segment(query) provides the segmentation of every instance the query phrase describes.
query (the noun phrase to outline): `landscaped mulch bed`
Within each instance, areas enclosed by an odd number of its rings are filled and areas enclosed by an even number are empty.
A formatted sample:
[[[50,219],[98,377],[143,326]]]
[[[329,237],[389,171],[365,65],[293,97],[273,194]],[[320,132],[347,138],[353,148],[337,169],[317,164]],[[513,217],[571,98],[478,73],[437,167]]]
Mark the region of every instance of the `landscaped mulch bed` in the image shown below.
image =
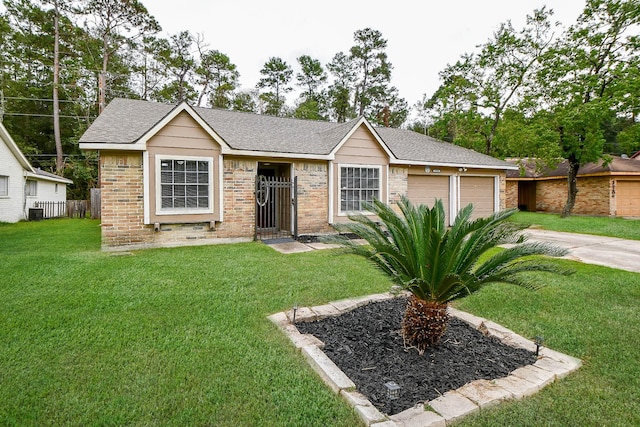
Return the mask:
[[[314,322],[299,322],[295,324],[301,333],[312,334],[325,343],[324,352],[356,385],[358,391],[366,396],[380,411],[391,415],[409,408],[420,402],[427,402],[445,393],[478,379],[494,379],[504,377],[517,368],[536,362],[535,353],[505,345],[495,338],[485,336],[464,322],[452,317],[447,331],[438,346],[420,355],[416,349],[405,347],[401,332],[401,323],[407,298],[399,297],[381,302],[375,302],[340,315]],[[384,383],[394,381],[402,387],[400,397],[391,404],[387,399]]]

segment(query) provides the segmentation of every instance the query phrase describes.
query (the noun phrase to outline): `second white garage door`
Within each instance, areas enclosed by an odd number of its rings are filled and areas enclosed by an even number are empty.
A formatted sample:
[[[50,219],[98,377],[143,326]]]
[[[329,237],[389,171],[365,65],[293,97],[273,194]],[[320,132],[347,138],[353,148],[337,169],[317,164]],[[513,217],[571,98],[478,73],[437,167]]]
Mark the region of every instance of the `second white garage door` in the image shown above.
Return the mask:
[[[461,176],[460,179],[460,209],[471,203],[474,205],[474,209],[472,218],[485,217],[494,213],[495,203],[495,194],[494,177]]]

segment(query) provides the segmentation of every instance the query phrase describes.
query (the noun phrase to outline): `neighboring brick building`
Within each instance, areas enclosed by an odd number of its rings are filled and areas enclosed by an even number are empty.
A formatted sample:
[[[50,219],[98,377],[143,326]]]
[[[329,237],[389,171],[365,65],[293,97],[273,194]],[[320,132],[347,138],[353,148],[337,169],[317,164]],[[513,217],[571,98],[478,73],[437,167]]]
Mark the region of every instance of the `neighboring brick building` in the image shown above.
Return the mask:
[[[612,156],[612,161],[606,164],[601,161],[587,164],[579,169],[577,180],[578,192],[573,210],[574,214],[606,216],[640,217],[640,159]],[[521,164],[521,171],[507,171],[506,207],[517,207],[522,210],[561,213],[567,200],[567,177],[568,165],[565,160],[554,169],[546,168],[539,170],[533,160],[510,160],[511,164]]]
[[[106,249],[233,242],[265,237],[317,235],[333,232],[332,224],[347,220],[350,213],[362,211],[362,203],[377,198],[393,205],[404,195],[417,202],[431,204],[436,197],[444,200],[450,223],[463,205],[474,203],[477,217],[505,208],[506,170],[517,168],[500,160],[407,130],[374,127],[363,117],[345,123],[330,123],[193,107],[183,102],[177,106],[143,101],[117,99],[112,101],[80,139],[80,149],[99,151],[102,194],[102,246]]]

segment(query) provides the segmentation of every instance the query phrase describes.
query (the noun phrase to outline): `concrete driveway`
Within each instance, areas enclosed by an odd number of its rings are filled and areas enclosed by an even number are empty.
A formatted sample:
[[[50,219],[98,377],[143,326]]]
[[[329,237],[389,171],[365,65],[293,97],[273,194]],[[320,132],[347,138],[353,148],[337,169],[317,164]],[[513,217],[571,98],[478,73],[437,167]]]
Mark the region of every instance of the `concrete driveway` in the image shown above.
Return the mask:
[[[581,234],[558,232],[539,229],[528,229],[523,232],[529,235],[531,241],[546,241],[568,249],[570,253],[564,257],[586,263],[600,265],[640,273],[640,241]],[[276,239],[271,241],[264,241],[272,248],[283,253],[298,253],[334,247],[336,246],[319,243],[311,243],[307,244],[298,242],[292,239]]]
[[[640,241],[608,237],[580,234],[559,232],[537,229],[528,229],[524,232],[530,236],[530,241],[543,241],[553,243],[565,248],[569,249],[569,253],[565,258],[572,259],[587,263],[605,266],[635,272],[640,272]]]

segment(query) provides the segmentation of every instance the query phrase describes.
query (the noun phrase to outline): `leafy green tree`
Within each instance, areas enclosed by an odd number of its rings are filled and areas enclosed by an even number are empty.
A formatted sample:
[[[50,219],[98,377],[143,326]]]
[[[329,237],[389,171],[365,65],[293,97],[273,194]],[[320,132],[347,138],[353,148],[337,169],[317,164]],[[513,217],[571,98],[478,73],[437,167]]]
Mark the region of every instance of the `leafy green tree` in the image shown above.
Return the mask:
[[[397,88],[393,87],[389,87],[386,93],[374,103],[374,109],[378,111],[378,113],[374,119],[372,119],[373,123],[387,127],[391,127],[398,128],[403,125],[407,118],[409,113],[408,105],[404,98],[400,97]]]
[[[454,65],[449,65],[440,73],[441,85],[429,100],[425,103],[424,108],[432,111],[433,118],[444,132],[445,139],[490,155],[495,155],[497,150],[494,144],[505,111],[517,105],[528,90],[528,86],[538,66],[541,56],[548,48],[553,38],[553,27],[550,21],[553,11],[542,8],[527,16],[526,25],[520,30],[516,30],[509,21],[502,23],[491,39],[479,46],[481,50],[476,54],[464,54]]]
[[[158,92],[163,85],[168,79],[167,73],[165,68],[159,59],[161,50],[166,46],[166,40],[152,35],[143,37],[142,41],[138,44],[139,48],[132,52],[131,59],[131,65],[132,74],[130,82],[132,89],[139,98],[145,100],[149,100],[156,99],[155,93]]]
[[[495,153],[498,157],[535,158],[541,167],[555,167],[557,160],[562,158],[562,154],[556,142],[557,138],[556,132],[549,125],[552,119],[550,114],[543,110],[532,116],[526,114],[520,109],[514,108],[505,110],[494,144],[496,148]]]
[[[428,135],[469,148],[478,149],[476,131],[480,117],[477,106],[478,98],[475,85],[469,80],[468,76],[472,70],[472,56],[466,54],[453,65],[448,64],[438,75],[442,83],[433,95],[429,99],[425,94],[422,104],[417,108],[425,118],[425,123],[429,124]]]
[[[9,27],[5,37],[5,52],[8,61],[3,63],[2,90],[5,101],[4,125],[24,152],[30,154],[55,153],[55,145],[52,145],[53,126],[51,104],[46,100],[51,99],[51,88],[49,83],[53,81],[53,65],[51,61],[54,41],[50,18],[42,6],[23,0],[8,0],[4,2],[6,9],[6,22]]]
[[[255,113],[258,109],[256,100],[257,96],[256,94],[249,91],[238,91],[233,97],[231,107],[232,110],[237,111],[250,112]]]
[[[333,82],[328,91],[328,105],[331,117],[336,121],[342,123],[356,116],[351,103],[351,98],[356,80],[356,73],[353,61],[344,52],[339,52],[333,57],[331,62],[327,66],[333,77]]]
[[[59,22],[59,83],[54,85],[55,16],[55,11],[45,2],[39,3],[22,0],[8,0],[4,2],[7,9],[4,22],[9,26],[5,28],[5,49],[3,53],[8,60],[2,64],[2,91],[7,101],[6,108],[5,125],[24,150],[35,154],[70,153],[74,151],[72,136],[76,125],[73,120],[78,115],[77,100],[83,91],[81,80],[83,72],[76,51],[78,47],[77,31],[69,19],[63,13],[58,14]],[[55,110],[53,102],[54,92],[59,93],[59,105],[61,138],[58,145],[55,136]]]
[[[354,109],[361,116],[365,115],[375,98],[379,96],[385,89],[383,85],[389,82],[392,68],[388,61],[386,52],[387,42],[379,31],[368,28],[354,32],[354,38],[355,44],[350,50],[350,58],[353,62],[357,74],[356,95],[354,101]]]
[[[540,101],[552,114],[550,124],[557,134],[556,143],[561,149],[562,155],[569,162],[567,200],[562,213],[563,218],[571,214],[577,194],[577,173],[581,165],[604,158],[605,127],[612,111],[618,111],[629,97],[638,97],[634,92],[640,48],[637,30],[640,20],[640,8],[637,0],[587,0],[585,7],[576,24],[572,26],[544,57],[543,67],[538,74],[539,81]]]
[[[319,102],[316,98],[309,98],[307,99],[300,99],[293,111],[293,117],[301,119],[315,120],[326,121],[326,116],[322,112],[326,109],[322,98]]]
[[[319,97],[321,88],[327,82],[327,75],[318,59],[314,59],[307,55],[303,55],[297,58],[302,71],[296,74],[297,85],[304,89],[302,93],[305,98]]]
[[[7,60],[0,65],[0,88],[6,100],[4,124],[34,166],[67,176],[71,175],[70,165],[78,158],[82,158],[77,145],[77,139],[88,125],[96,113],[94,106],[95,74],[91,71],[96,68],[85,48],[96,42],[74,23],[75,16],[69,2],[58,0],[27,1],[23,0],[8,0],[4,2],[7,10],[2,19],[2,56]],[[74,180],[74,185],[69,188],[70,197],[83,193],[79,189],[88,183]]]
[[[228,56],[216,50],[200,51],[200,63],[196,70],[196,73],[198,77],[197,82],[202,88],[197,104],[199,107],[204,96],[209,93],[209,99],[211,106],[218,108],[229,109],[232,103],[232,96],[238,85],[238,80],[240,75],[236,68]]]
[[[379,31],[368,28],[354,32],[354,45],[350,50],[350,57],[356,77],[356,83],[353,109],[360,115],[366,117],[372,122],[387,126],[403,122],[408,113],[406,101],[398,96],[397,89],[390,85],[392,65],[388,60],[386,52],[387,42]]]
[[[102,65],[98,79],[99,83],[99,109],[101,113],[107,103],[107,90],[108,82],[107,75],[111,71],[110,64],[112,57],[121,51],[125,46],[136,47],[136,42],[146,36],[158,33],[162,27],[139,0],[85,0],[78,11],[89,18],[86,24],[88,32],[102,41],[101,52]]]
[[[158,61],[164,68],[165,72],[169,79],[155,94],[156,100],[175,103],[182,101],[193,102],[197,96],[193,83],[195,77],[196,61],[192,53],[192,49],[194,40],[192,35],[187,31],[184,31],[170,36],[170,40],[159,40]]]
[[[4,14],[0,14],[0,70],[4,72],[8,63],[11,59],[9,52],[9,40],[11,36],[11,27],[8,19]]]
[[[293,74],[292,68],[283,60],[277,57],[271,57],[264,65],[260,72],[263,76],[257,84],[257,88],[262,89],[266,88],[270,91],[261,94],[260,98],[265,104],[264,113],[271,115],[280,115],[286,100],[284,94],[290,92],[293,88],[289,85]]]
[[[636,123],[620,131],[617,135],[617,141],[618,147],[621,152],[630,156],[639,151],[640,151],[640,123]]]
[[[327,75],[319,60],[314,59],[307,55],[298,56],[298,62],[302,71],[296,74],[297,85],[303,89],[303,91],[300,96],[300,100],[294,112],[294,117],[308,119],[321,120],[325,120],[326,102],[326,96],[321,87],[327,82]]]
[[[441,200],[436,200],[432,208],[422,205],[415,206],[405,197],[398,204],[401,214],[382,202],[376,200],[370,208],[380,222],[362,214],[350,216],[351,222],[337,226],[339,231],[352,233],[367,241],[368,245],[361,245],[346,237],[334,237],[332,241],[338,242],[351,252],[366,258],[404,289],[411,293],[402,324],[405,341],[422,353],[429,347],[437,345],[445,331],[448,320],[447,307],[449,302],[465,297],[492,283],[508,283],[535,290],[536,285],[528,273],[534,271],[567,274],[571,273],[548,258],[534,255],[559,256],[566,254],[566,250],[543,243],[528,243],[520,232],[527,226],[506,220],[517,211],[513,209],[495,213],[488,217],[471,220],[473,206],[469,205],[461,210],[450,228],[445,226],[445,211]],[[508,248],[492,254],[491,250],[502,244],[510,244]]]

